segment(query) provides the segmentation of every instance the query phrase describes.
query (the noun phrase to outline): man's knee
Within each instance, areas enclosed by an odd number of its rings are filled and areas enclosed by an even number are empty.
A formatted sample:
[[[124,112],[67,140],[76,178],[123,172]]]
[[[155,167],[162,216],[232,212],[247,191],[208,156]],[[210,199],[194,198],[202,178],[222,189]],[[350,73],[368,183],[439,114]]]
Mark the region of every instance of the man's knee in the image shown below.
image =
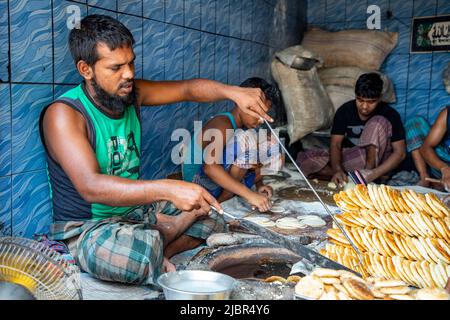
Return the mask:
[[[368,121],[365,126],[362,134],[365,135],[370,134],[368,135],[375,136],[391,136],[392,134],[392,125],[390,121],[386,118],[383,116],[377,115],[368,120]]]
[[[380,115],[375,115],[377,116],[374,116],[367,121],[366,126],[371,125],[387,125],[392,126],[389,120],[385,117]]]
[[[80,243],[77,252],[77,259],[83,271],[87,272],[97,278],[107,281],[136,284],[153,283],[156,278],[161,272],[163,256],[163,243],[159,231],[148,229],[133,230],[133,228],[127,228],[127,230],[111,230],[104,233],[91,234],[86,236]]]
[[[222,215],[218,215],[217,213],[212,213],[210,217],[206,219],[198,221],[191,226],[184,234],[194,238],[201,239],[207,239],[211,234],[215,233],[219,233],[226,232],[227,228],[226,223]]]

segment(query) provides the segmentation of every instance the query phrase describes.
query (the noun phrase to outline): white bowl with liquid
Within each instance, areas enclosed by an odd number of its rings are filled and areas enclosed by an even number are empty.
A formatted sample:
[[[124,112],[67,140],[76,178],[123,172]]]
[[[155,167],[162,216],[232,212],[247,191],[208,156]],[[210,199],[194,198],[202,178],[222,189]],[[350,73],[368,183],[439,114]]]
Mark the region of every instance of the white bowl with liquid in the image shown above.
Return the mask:
[[[189,270],[184,270],[161,274],[157,280],[157,282],[163,289],[166,300],[228,300],[235,284],[236,280],[230,276],[220,273],[211,271]]]

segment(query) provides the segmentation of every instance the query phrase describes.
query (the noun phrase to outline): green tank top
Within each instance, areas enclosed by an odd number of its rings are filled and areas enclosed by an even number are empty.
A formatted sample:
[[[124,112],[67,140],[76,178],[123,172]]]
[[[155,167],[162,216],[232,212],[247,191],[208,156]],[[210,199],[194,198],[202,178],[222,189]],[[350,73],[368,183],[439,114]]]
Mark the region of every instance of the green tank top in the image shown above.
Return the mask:
[[[107,115],[94,105],[94,102],[86,95],[82,83],[75,88],[62,95],[59,99],[64,99],[77,100],[81,103],[85,110],[84,115],[96,137],[92,139],[94,151],[102,174],[111,175],[134,180],[138,180],[140,176],[141,134],[141,128],[139,118],[135,107],[131,105],[125,109],[123,116],[119,118],[113,118]],[[91,205],[91,213],[93,219],[102,219],[111,217],[125,215],[139,206],[127,207],[119,207],[93,203]]]

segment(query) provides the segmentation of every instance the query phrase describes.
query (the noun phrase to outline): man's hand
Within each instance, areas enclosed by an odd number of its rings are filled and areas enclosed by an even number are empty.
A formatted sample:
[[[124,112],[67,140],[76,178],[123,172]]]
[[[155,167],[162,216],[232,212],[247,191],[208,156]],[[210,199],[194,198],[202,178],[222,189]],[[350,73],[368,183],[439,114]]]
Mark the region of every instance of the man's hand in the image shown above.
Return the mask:
[[[175,272],[176,270],[176,269],[175,265],[171,263],[168,259],[169,258],[163,257],[163,264],[162,262],[163,268],[163,273],[170,272]]]
[[[338,186],[342,187],[348,181],[346,173],[342,170],[338,170],[333,176],[331,179],[331,182],[335,183]]]
[[[236,105],[246,113],[254,117],[259,118],[263,117],[265,119],[270,122],[274,120],[265,113],[269,110],[269,102],[266,98],[264,92],[259,88],[230,87],[229,92],[229,96],[231,100],[235,102]]]
[[[183,211],[191,211],[196,210],[196,214],[199,215],[207,214],[211,210],[211,206],[214,206],[218,211],[222,210],[221,206],[215,198],[206,190],[202,187],[196,184],[182,181],[176,181],[174,180],[170,187],[170,191],[169,200],[179,209]]]
[[[273,194],[273,188],[267,185],[262,185],[264,186],[260,186],[257,190],[259,194],[265,195],[271,198]]]
[[[446,191],[450,190],[450,167],[444,167],[442,168],[441,169],[442,176],[441,180],[443,185],[446,190]]]
[[[375,169],[362,169],[364,170],[359,170],[359,171],[363,177],[366,181],[368,183],[370,183],[379,177],[376,174]]]
[[[269,197],[259,194],[255,192],[252,192],[250,196],[246,199],[252,206],[253,209],[253,207],[257,208],[260,212],[265,212],[270,210],[272,206],[272,204],[269,198]]]

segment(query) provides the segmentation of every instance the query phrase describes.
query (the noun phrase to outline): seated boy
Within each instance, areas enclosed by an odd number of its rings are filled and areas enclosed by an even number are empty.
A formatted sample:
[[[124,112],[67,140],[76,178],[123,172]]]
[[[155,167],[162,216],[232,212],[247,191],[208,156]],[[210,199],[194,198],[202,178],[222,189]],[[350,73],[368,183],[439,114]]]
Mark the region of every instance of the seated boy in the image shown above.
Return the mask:
[[[263,212],[268,211],[271,207],[272,188],[262,185],[261,169],[269,166],[278,170],[282,160],[277,144],[273,143],[273,139],[261,139],[258,143],[258,136],[267,138],[267,135],[258,135],[256,130],[241,130],[245,129],[256,129],[260,124],[259,118],[247,115],[235,107],[230,112],[220,113],[207,122],[202,129],[202,134],[195,132],[191,142],[187,149],[183,166],[183,179],[187,181],[197,183],[205,188],[221,202],[231,198],[235,195],[239,195],[254,207]],[[278,89],[272,86],[260,78],[250,78],[241,83],[241,87],[261,88],[270,105],[278,103],[280,95]],[[265,142],[270,155],[261,157],[265,150],[260,149]],[[253,184],[257,188],[256,192],[252,190]]]
[[[446,189],[450,189],[450,130],[448,130],[450,124],[448,115],[450,106],[446,106],[439,114],[437,119],[431,128],[427,120],[419,116],[410,119],[405,123],[407,148],[411,152],[416,168],[419,173],[420,177],[419,185],[427,187],[431,184],[425,179],[431,176],[442,180],[443,185]],[[430,166],[428,171],[427,164]]]
[[[329,179],[341,187],[347,180],[346,171],[360,170],[367,182],[371,182],[390,172],[402,162],[406,155],[405,146],[405,134],[400,116],[396,110],[381,101],[383,82],[379,75],[375,73],[369,73],[359,76],[355,86],[355,93],[356,99],[346,103],[339,108],[335,115],[331,132],[330,150],[309,150],[305,152],[300,152],[297,158],[297,162],[302,170],[307,175],[315,174],[319,177]]]

